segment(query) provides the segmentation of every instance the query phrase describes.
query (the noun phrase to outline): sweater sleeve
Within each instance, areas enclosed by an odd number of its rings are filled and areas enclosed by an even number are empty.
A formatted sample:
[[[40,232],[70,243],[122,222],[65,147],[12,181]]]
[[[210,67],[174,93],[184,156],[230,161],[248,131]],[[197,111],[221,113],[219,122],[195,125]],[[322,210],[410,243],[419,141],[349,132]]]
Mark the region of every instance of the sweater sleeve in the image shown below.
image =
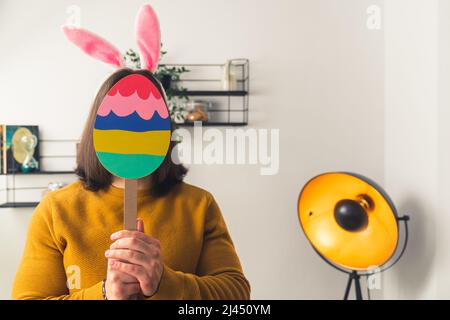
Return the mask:
[[[56,300],[71,299],[102,299],[102,287],[100,282],[88,288],[80,290],[74,293],[70,294],[66,284],[66,274],[63,261],[63,254],[64,246],[54,233],[50,195],[47,195],[38,206],[32,216],[28,231],[23,255],[14,281],[12,295],[12,299],[24,299],[28,300],[37,299],[52,299]]]
[[[228,231],[219,207],[211,195],[205,218],[204,237],[202,250],[195,275],[174,270],[165,264],[163,273],[158,291],[149,299],[187,299],[191,300],[200,299],[228,299],[245,300],[250,298],[250,285],[243,273],[241,265]]]

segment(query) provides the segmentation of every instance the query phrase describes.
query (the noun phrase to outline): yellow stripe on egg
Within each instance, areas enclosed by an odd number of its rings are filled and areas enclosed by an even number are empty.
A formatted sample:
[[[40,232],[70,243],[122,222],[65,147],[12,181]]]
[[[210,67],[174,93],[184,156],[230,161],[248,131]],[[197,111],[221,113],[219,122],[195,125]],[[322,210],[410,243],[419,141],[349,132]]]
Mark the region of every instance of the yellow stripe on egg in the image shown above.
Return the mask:
[[[119,130],[102,130],[94,129],[93,135],[94,147],[97,152],[104,152],[124,154],[144,154],[165,156],[167,152],[170,142],[170,136],[171,132],[169,130],[163,131],[156,131],[138,132]]]

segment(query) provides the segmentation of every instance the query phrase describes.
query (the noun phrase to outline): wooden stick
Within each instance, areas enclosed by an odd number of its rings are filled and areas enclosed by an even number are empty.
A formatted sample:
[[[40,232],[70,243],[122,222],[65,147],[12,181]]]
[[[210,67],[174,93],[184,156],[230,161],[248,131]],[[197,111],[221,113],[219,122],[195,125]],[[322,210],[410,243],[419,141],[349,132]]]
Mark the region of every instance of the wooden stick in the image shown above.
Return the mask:
[[[136,230],[137,208],[137,179],[125,179],[124,198],[124,230]],[[128,300],[141,300],[143,299],[140,294],[135,294],[137,295],[130,296]]]
[[[124,198],[124,230],[136,230],[137,208],[137,179],[125,179]]]

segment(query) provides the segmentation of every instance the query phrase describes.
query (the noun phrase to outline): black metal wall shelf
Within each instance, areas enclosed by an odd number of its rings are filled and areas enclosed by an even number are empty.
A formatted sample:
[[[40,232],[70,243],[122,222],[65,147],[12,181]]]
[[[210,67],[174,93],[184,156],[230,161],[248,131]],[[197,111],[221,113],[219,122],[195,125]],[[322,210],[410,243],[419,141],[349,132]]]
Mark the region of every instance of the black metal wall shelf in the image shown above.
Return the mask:
[[[5,202],[7,203],[0,204],[0,209],[3,208],[32,208],[36,207],[39,203],[40,202]]]
[[[187,91],[173,91],[172,95],[177,96],[184,96],[182,95],[189,96],[244,96],[248,95],[248,91],[238,90],[231,91],[215,90],[189,90]]]
[[[249,100],[250,87],[249,82],[250,78],[249,73],[249,59],[233,59],[224,64],[166,64],[166,66],[173,67],[184,67],[190,71],[182,74],[179,80],[174,81],[169,93],[175,97],[188,97],[190,101],[199,101],[211,103],[211,107],[207,110],[209,121],[203,121],[201,125],[208,126],[244,126],[248,124]],[[186,122],[176,124],[179,126],[191,127],[194,123]]]
[[[76,149],[76,144],[80,141],[77,139],[43,139],[39,140],[41,148],[40,163],[41,170],[33,172],[22,172],[17,169],[7,173],[0,173],[0,176],[3,181],[0,187],[0,192],[2,192],[2,198],[0,201],[0,209],[5,208],[32,208],[37,206],[41,197],[41,192],[49,188],[49,181],[66,184],[72,182],[71,176],[76,174],[74,170],[69,170],[66,168],[74,167],[76,157],[75,153]],[[63,154],[55,154],[55,152],[61,152],[61,149]],[[74,159],[69,162],[71,163],[67,163],[67,159]],[[55,147],[56,142],[56,148],[52,148],[51,146]],[[49,176],[48,180],[45,176]],[[49,169],[54,168],[54,170]]]
[[[225,122],[227,123],[221,122],[211,122],[207,121],[209,122],[204,122],[203,121],[202,126],[240,126],[245,126],[249,123],[241,122]],[[183,123],[179,123],[176,125],[183,127],[192,127],[194,126],[194,122],[189,122],[187,121]]]
[[[2,173],[1,176],[11,176],[13,180],[11,189],[8,185],[5,189],[0,189],[0,191],[13,192],[13,201],[8,201],[0,204],[0,208],[32,208],[37,206],[40,202],[27,201],[29,202],[15,201],[15,192],[18,190],[43,190],[47,187],[16,187],[15,178],[17,176],[31,176],[54,175],[72,175],[76,172],[72,170],[62,170],[56,171],[46,171],[26,172]]]
[[[64,174],[73,174],[76,172],[74,171],[36,171],[34,172],[23,172],[5,173],[0,173],[0,175],[7,175],[11,176],[16,175],[45,175]]]

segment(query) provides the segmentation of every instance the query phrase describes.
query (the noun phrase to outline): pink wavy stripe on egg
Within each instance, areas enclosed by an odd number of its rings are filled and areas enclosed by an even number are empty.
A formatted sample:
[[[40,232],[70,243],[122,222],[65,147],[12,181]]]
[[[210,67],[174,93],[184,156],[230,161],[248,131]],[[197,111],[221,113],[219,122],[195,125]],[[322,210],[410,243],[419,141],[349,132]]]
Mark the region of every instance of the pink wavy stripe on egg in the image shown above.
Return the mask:
[[[151,119],[154,113],[157,112],[161,118],[167,118],[169,115],[166,105],[162,97],[158,99],[154,95],[150,94],[147,99],[141,99],[136,91],[131,95],[127,96],[123,96],[118,92],[114,95],[107,94],[101,104],[98,110],[98,114],[101,116],[107,116],[112,110],[118,117],[125,117],[136,111],[141,118],[145,120]]]

